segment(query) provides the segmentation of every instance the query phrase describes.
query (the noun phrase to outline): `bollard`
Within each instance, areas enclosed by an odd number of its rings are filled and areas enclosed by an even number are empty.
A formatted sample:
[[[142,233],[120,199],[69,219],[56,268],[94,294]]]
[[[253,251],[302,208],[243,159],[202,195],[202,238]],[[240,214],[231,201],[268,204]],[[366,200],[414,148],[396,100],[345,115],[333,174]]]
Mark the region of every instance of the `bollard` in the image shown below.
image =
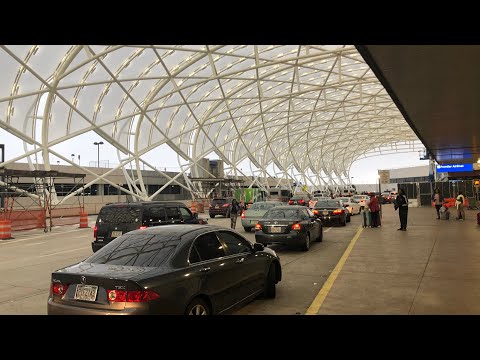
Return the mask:
[[[12,239],[11,232],[11,221],[9,220],[0,220],[0,240],[5,240]]]
[[[88,228],[88,214],[84,212],[80,212],[80,228]]]

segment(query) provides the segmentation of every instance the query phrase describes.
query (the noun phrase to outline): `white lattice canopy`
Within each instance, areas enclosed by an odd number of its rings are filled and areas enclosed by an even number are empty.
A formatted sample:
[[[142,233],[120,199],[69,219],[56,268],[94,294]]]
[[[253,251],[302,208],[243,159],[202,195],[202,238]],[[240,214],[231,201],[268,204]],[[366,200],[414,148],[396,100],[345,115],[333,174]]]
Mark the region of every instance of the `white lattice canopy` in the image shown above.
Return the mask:
[[[52,45],[14,46],[0,46],[0,126],[16,136],[36,146],[32,153],[42,154],[46,167],[52,146],[93,130],[116,147],[123,166],[130,161],[141,163],[144,154],[164,144],[168,145],[191,165],[213,151],[229,166],[237,171],[239,163],[247,160],[264,171],[273,165],[277,171],[300,176],[313,185],[327,184],[335,178],[339,181],[346,181],[351,164],[359,157],[374,151],[397,151],[412,150],[417,138],[383,87],[354,46],[314,45],[222,45],[140,46]]]

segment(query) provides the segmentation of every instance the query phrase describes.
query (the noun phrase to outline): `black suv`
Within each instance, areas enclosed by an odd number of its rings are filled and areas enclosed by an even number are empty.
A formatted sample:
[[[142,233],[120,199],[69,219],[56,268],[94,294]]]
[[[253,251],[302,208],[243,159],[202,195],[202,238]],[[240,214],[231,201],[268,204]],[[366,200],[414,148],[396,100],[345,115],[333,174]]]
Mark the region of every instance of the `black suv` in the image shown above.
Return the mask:
[[[199,218],[197,213],[192,214],[186,205],[180,202],[151,201],[147,202],[123,203],[116,203],[108,204],[102,207],[98,215],[94,229],[94,236],[95,240],[92,243],[92,250],[95,252],[112,240],[128,232],[139,229],[155,226],[174,224],[206,224],[208,220]]]
[[[235,199],[232,197],[227,197],[223,198],[213,198],[209,206],[209,215],[212,219],[213,218],[217,215],[222,215],[228,218],[230,217],[231,207],[232,200]]]

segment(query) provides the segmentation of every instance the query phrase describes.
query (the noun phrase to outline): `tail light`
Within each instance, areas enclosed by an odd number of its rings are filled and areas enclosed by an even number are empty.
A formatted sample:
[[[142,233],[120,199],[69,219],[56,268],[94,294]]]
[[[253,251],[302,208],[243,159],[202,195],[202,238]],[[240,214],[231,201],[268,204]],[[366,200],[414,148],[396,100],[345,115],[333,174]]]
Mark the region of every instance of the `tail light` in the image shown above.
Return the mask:
[[[224,207],[229,207],[230,204],[227,203],[222,206]]]
[[[67,292],[68,286],[67,284],[64,284],[56,282],[52,282],[51,290],[53,295],[63,296]]]
[[[140,230],[147,229],[147,226],[140,226],[139,228]]]
[[[305,203],[305,200],[301,199],[297,202],[301,203]]]
[[[260,223],[257,223],[255,226],[255,230],[262,230],[262,227]]]
[[[317,210],[313,210],[313,213],[316,215],[318,215],[319,211]]]
[[[145,302],[157,299],[160,297],[158,294],[150,290],[135,291],[115,290],[107,290],[109,302]]]
[[[241,216],[242,219],[245,218],[245,211],[242,211]]]
[[[294,203],[294,201],[293,200],[289,200],[288,204],[289,202],[289,205],[293,205]]]
[[[295,224],[293,224],[291,228],[293,230],[297,230],[295,231],[301,230],[301,225],[297,223]]]
[[[342,209],[337,209],[333,211],[333,214],[341,214],[345,211]]]
[[[96,240],[97,236],[97,232],[98,228],[96,224],[94,227],[94,237]]]

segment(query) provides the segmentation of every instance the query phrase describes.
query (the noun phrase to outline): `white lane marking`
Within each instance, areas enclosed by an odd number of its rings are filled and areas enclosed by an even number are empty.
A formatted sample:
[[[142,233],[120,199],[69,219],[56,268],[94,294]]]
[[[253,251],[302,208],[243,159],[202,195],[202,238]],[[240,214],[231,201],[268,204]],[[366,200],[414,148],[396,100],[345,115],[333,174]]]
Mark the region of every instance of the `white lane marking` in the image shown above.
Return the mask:
[[[17,240],[13,240],[6,242],[0,242],[0,246],[1,245],[15,244],[20,242],[38,238],[39,237],[53,235],[61,235],[81,230],[86,230],[82,228],[83,229],[77,229],[69,231],[58,233],[52,234],[51,232],[49,233],[45,233],[41,235],[36,236],[27,238],[22,238]]]
[[[25,245],[25,247],[36,245],[42,244],[46,242],[39,242],[37,243],[33,243]]]
[[[324,234],[326,232],[330,232],[328,231],[332,230],[332,227],[330,227],[325,230],[323,230]]]
[[[85,247],[84,247],[68,250],[60,252],[52,253],[38,256],[39,258],[44,257],[52,256],[65,253],[71,252],[79,250],[88,249],[92,247],[87,246]]]

